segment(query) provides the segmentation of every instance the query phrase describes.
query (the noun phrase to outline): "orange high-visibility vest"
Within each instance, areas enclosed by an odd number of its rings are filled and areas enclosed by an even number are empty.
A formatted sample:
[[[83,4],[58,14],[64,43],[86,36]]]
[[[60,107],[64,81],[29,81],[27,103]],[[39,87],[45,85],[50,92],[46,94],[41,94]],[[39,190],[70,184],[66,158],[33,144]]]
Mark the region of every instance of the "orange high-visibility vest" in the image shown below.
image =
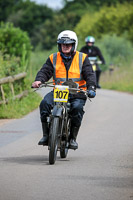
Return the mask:
[[[85,79],[84,81],[81,73],[82,71],[82,67],[84,60],[86,56],[86,54],[76,51],[76,54],[75,54],[70,67],[68,71],[68,80],[71,79],[75,82],[79,84],[79,88],[86,90],[86,83]],[[63,83],[65,81],[66,81],[67,76],[66,69],[61,56],[59,51],[58,53],[51,54],[49,57],[53,65],[54,69],[53,81],[56,83],[58,82]]]

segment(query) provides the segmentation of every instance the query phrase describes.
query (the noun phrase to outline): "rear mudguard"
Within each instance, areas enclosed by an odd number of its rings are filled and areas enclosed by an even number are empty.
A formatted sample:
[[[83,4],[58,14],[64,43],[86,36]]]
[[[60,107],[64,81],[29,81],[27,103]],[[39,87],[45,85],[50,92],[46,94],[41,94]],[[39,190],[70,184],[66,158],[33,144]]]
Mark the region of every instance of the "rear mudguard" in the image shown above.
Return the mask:
[[[52,112],[52,115],[58,117],[62,117],[63,109],[63,107],[59,107],[58,105],[55,105]]]

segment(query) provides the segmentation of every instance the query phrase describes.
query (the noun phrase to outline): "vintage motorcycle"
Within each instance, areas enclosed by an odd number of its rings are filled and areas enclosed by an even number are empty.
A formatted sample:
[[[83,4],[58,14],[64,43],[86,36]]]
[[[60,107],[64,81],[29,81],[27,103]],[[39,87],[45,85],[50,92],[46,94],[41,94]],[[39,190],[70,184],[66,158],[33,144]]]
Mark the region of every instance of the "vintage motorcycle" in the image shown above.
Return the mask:
[[[95,71],[97,70],[97,66],[98,64],[102,64],[102,61],[98,60],[97,57],[88,57],[89,60],[92,66],[94,72]]]
[[[69,80],[60,85],[54,85],[47,83],[40,85],[40,89],[42,87],[53,87],[54,93],[54,105],[51,111],[51,114],[47,119],[48,124],[49,128],[49,138],[48,142],[49,158],[49,164],[51,164],[51,165],[55,163],[57,155],[57,151],[60,151],[60,157],[62,158],[66,158],[68,153],[69,145],[69,140],[71,124],[71,117],[69,113],[70,109],[69,94],[70,93],[84,92],[86,95],[87,97],[87,92],[83,90],[78,88],[78,84],[77,84],[71,80]]]

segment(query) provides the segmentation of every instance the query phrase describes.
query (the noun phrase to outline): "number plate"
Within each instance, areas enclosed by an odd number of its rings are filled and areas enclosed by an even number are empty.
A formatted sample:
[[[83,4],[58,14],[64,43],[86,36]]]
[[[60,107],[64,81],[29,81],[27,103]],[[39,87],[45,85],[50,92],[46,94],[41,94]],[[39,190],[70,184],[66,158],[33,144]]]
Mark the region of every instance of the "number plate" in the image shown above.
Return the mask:
[[[54,102],[67,102],[68,100],[69,91],[69,87],[68,86],[56,85],[55,84],[54,93]]]
[[[96,71],[96,65],[94,64],[92,65],[93,71]]]

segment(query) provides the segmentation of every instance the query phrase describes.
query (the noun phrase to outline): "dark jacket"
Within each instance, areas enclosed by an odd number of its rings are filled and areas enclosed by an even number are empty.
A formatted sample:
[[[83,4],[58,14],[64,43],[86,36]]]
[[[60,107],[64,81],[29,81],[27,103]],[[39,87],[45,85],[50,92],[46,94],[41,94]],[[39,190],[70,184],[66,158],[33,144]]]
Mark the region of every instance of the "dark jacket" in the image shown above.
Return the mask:
[[[87,57],[99,57],[99,58],[102,62],[102,64],[105,64],[105,61],[103,56],[99,48],[95,46],[88,47],[90,46],[87,45],[85,46],[83,46],[80,51],[81,52],[85,53],[89,56]]]
[[[85,59],[86,60],[84,60],[82,68],[82,72],[81,72],[83,76],[83,78],[86,82],[87,89],[89,89],[89,87],[94,86],[96,87],[96,81],[95,74],[89,61],[87,57],[87,55]],[[51,62],[50,58],[48,58],[46,62],[39,71],[36,76],[35,81],[41,81],[42,83],[46,82],[53,77],[54,68],[52,63]],[[72,60],[75,54],[73,54],[68,60],[62,57],[64,64],[66,68],[66,70],[69,70]]]

